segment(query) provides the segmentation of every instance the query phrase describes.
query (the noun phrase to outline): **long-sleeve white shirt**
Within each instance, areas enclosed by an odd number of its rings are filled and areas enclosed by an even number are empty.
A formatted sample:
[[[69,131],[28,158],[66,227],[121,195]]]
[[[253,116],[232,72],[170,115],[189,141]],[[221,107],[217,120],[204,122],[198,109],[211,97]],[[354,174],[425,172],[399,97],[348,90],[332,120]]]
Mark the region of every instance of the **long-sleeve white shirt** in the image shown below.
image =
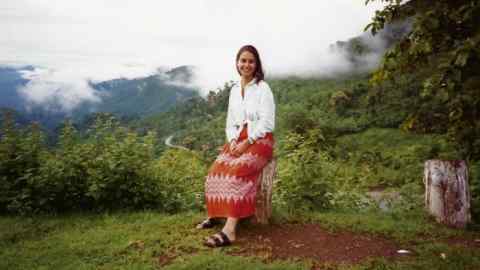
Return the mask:
[[[243,99],[241,93],[241,83],[239,82],[235,83],[230,91],[226,125],[226,136],[228,141],[230,142],[234,139],[238,139],[239,135],[244,124],[247,124],[248,139],[252,141],[262,137],[268,132],[273,132],[275,124],[275,104],[272,92],[268,84],[262,80],[257,84],[255,78],[245,86]]]

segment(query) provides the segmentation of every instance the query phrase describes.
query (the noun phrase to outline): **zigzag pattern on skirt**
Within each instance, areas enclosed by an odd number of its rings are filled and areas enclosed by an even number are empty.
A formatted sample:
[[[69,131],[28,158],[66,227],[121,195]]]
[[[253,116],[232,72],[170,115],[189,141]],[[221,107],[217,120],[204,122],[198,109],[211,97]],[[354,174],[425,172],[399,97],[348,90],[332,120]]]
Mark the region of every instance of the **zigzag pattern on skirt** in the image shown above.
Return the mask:
[[[264,137],[257,140],[254,144],[250,145],[244,153],[238,157],[231,154],[229,147],[229,143],[225,144],[222,151],[212,165],[206,178],[205,187],[205,192],[208,215],[210,217],[235,217],[240,218],[250,216],[255,213],[256,182],[261,172],[264,167],[272,157],[273,153],[274,139],[272,133],[267,133]],[[239,143],[248,138],[247,129],[245,125],[238,139]]]

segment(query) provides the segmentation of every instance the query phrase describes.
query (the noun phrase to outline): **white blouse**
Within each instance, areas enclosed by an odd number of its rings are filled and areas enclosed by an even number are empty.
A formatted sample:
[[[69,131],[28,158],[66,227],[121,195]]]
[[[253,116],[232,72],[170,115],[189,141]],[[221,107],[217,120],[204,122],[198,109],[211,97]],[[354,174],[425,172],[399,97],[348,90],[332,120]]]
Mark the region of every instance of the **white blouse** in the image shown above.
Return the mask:
[[[273,132],[275,124],[275,104],[272,92],[268,84],[262,80],[257,84],[255,78],[245,86],[244,93],[244,98],[242,98],[241,91],[241,85],[240,81],[234,84],[230,91],[226,125],[226,137],[230,143],[233,139],[237,140],[244,124],[247,123],[248,141],[253,141],[263,137],[268,132]]]

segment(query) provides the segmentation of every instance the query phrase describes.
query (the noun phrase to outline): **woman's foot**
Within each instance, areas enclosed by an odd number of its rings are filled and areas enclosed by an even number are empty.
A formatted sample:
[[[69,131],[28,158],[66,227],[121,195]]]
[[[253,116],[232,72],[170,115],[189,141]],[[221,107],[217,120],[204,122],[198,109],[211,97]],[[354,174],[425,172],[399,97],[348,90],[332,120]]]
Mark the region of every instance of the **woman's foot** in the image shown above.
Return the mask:
[[[206,246],[214,248],[215,247],[219,247],[228,246],[232,244],[236,240],[235,236],[235,232],[230,232],[224,229],[218,233],[207,238],[205,242],[204,243]]]
[[[206,229],[211,228],[218,224],[219,223],[218,220],[212,218],[208,218],[206,219],[200,223],[196,225],[196,229]]]

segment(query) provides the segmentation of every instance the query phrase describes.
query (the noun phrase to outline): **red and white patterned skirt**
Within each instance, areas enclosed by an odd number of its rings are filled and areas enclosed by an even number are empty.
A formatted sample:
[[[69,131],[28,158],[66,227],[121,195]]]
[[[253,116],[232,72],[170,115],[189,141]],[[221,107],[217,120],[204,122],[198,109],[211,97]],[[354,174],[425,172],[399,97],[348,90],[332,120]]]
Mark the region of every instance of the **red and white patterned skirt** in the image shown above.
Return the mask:
[[[206,178],[205,187],[206,204],[209,217],[229,217],[242,218],[254,215],[255,212],[256,182],[262,170],[270,160],[273,154],[274,139],[272,133],[267,133],[264,137],[256,140],[254,144],[250,145],[244,153],[238,157],[233,156],[230,152],[229,147],[229,143],[225,144],[222,151],[214,162],[210,169]],[[237,141],[241,142],[248,139],[246,124],[243,128]]]

